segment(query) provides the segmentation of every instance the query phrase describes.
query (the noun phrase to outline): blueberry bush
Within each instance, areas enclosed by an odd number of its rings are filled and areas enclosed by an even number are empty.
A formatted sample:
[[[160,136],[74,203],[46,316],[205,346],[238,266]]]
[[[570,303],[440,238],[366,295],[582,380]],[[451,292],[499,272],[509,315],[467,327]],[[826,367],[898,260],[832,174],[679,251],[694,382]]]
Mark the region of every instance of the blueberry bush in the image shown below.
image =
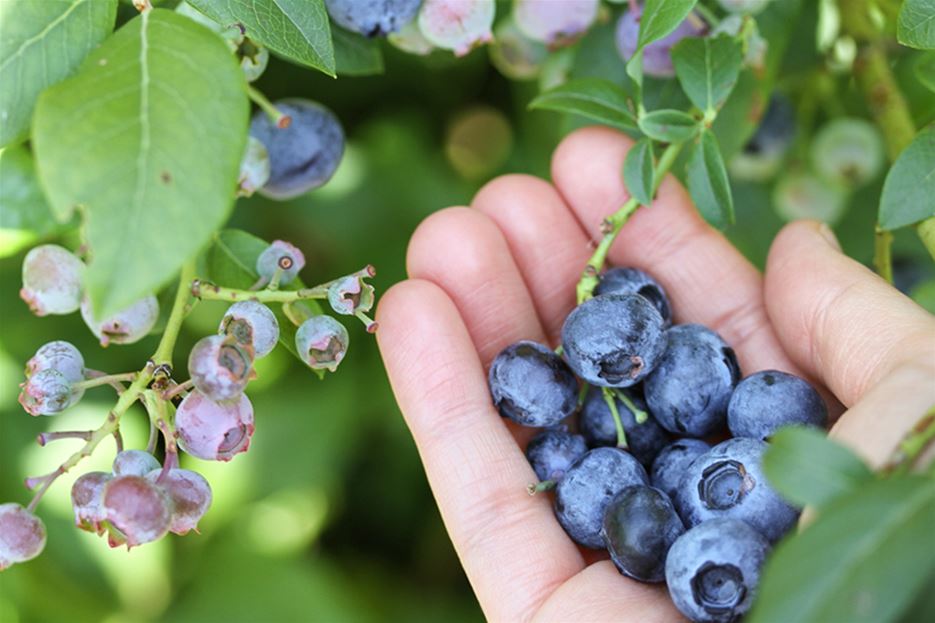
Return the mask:
[[[608,250],[633,213],[650,205],[665,174],[682,179],[700,213],[757,264],[783,221],[806,217],[832,223],[847,252],[935,312],[935,2],[929,0],[6,0],[0,4],[0,366],[5,391],[0,395],[0,616],[5,620],[301,620],[312,610],[327,620],[472,619],[478,616],[402,429],[384,420],[395,407],[371,341],[377,264],[382,286],[403,277],[405,241],[420,219],[439,206],[466,201],[483,182],[502,171],[547,172],[547,155],[566,132],[593,122],[616,128],[637,140],[620,172],[631,197],[607,217],[577,286],[577,306],[564,325],[560,352],[529,341],[509,346],[489,368],[492,398],[505,418],[542,429],[525,450],[538,478],[530,493],[555,496],[557,521],[581,545],[606,550],[623,575],[666,584],[675,605],[694,620],[728,620],[749,610],[750,621],[909,621],[930,619],[933,558],[925,549],[935,514],[935,476],[915,464],[935,435],[931,412],[881,474],[819,433],[828,410],[804,380],[772,371],[742,378],[728,344],[700,325],[674,325],[666,293],[651,275],[627,268],[605,269]],[[699,439],[726,427],[735,438],[712,445]],[[118,559],[96,537],[133,551]],[[575,430],[555,426],[577,413]],[[49,583],[63,599],[47,599]]]

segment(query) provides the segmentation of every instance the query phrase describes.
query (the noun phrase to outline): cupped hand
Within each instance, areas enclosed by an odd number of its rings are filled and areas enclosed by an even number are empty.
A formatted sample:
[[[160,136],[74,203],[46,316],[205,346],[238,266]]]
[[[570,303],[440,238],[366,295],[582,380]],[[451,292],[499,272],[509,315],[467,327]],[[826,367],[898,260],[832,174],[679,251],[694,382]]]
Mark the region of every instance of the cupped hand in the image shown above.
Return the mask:
[[[548,495],[528,496],[525,486],[536,479],[522,452],[531,433],[502,419],[491,403],[485,369],[504,346],[525,338],[557,346],[562,322],[575,303],[575,285],[597,239],[601,221],[627,200],[620,172],[632,140],[607,128],[586,128],[567,136],[552,157],[552,183],[520,174],[502,177],[487,184],[468,207],[453,207],[431,215],[415,232],[407,252],[409,279],[391,288],[382,298],[378,312],[380,346],[396,398],[415,439],[444,522],[487,619],[495,621],[671,621],[680,619],[662,585],[645,585],[621,576],[605,556],[578,548],[556,522]],[[773,244],[764,278],[724,237],[701,220],[684,189],[671,176],[663,182],[653,206],[639,209],[623,230],[608,256],[612,264],[638,267],[652,274],[667,289],[677,322],[699,322],[712,328],[735,348],[744,375],[763,369],[780,369],[808,377],[820,385],[833,412],[848,408],[831,433],[857,450],[874,468],[882,465],[908,429],[935,401],[935,319],[858,263],[842,255],[829,228],[811,221],[786,226]]]

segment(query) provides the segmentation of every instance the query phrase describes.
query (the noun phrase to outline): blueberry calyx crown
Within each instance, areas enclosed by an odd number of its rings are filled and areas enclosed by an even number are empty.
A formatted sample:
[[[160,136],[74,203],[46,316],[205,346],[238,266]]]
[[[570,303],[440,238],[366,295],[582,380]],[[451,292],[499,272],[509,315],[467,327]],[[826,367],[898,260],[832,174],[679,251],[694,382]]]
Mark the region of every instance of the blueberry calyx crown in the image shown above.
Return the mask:
[[[735,460],[725,460],[716,462],[705,468],[698,483],[698,491],[699,497],[706,508],[714,510],[726,510],[740,503],[747,494],[755,488],[756,484],[755,480],[742,463]]]
[[[718,564],[711,562],[705,562],[690,580],[694,601],[708,613],[714,615],[722,615],[731,613],[742,602],[747,594],[742,571],[736,566],[731,564]]]

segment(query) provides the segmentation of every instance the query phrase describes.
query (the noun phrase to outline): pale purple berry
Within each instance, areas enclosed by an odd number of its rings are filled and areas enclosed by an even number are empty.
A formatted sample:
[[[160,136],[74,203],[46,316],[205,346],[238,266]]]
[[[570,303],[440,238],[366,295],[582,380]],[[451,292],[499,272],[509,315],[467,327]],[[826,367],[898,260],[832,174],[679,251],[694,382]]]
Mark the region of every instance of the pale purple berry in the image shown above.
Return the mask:
[[[601,0],[563,0],[559,2],[545,2],[541,0],[513,0],[513,17],[518,28],[529,38],[551,45],[559,45],[569,41],[587,30],[595,22]]]
[[[359,312],[367,312],[372,308],[374,301],[374,289],[371,285],[364,282],[361,276],[354,275],[345,277],[337,280],[330,285],[328,291],[328,299],[331,307],[336,313],[344,315],[353,315]]]
[[[279,325],[276,317],[272,311],[265,305],[256,301],[241,301],[230,306],[223,317],[219,329],[219,335],[232,335],[238,344],[249,346],[253,348],[256,359],[265,356],[274,348],[279,338]]]
[[[75,383],[85,380],[83,357],[79,350],[69,342],[59,340],[47,343],[39,348],[31,359],[26,363],[26,376],[28,377],[42,370],[51,369],[58,371],[70,382]]]
[[[39,316],[50,314],[68,314],[78,310],[81,302],[82,282],[85,266],[79,258],[63,247],[51,244],[45,244],[34,248],[28,252],[23,262],[22,273],[23,286],[19,294],[33,313]]]
[[[102,321],[98,321],[94,317],[90,300],[86,296],[81,303],[81,314],[86,324],[100,341],[101,345],[105,347],[111,344],[131,344],[140,340],[148,334],[155,325],[159,315],[159,305],[155,296],[150,295],[139,300]]]
[[[676,28],[672,33],[644,47],[643,52],[643,71],[646,75],[664,78],[673,77],[675,73],[670,54],[671,48],[684,38],[704,35],[707,29],[705,22],[696,13],[690,13]],[[636,11],[628,10],[619,19],[616,30],[616,42],[619,53],[624,60],[628,61],[636,51],[639,32],[642,9]]]
[[[270,164],[268,152],[264,144],[252,136],[248,136],[245,152],[241,161],[238,183],[237,195],[241,197],[250,197],[259,189],[267,183],[270,175]]]
[[[71,382],[62,373],[57,370],[50,368],[34,373],[20,386],[22,390],[19,397],[19,401],[28,414],[35,416],[44,415],[54,415],[61,412],[79,402],[84,393],[83,389],[74,390]]]
[[[40,554],[44,548],[46,541],[46,530],[42,520],[20,505],[15,503],[0,504],[0,571],[4,570],[16,563],[25,562],[34,558]]]
[[[212,501],[212,492],[210,486],[204,477],[193,471],[177,468],[169,470],[161,480],[162,470],[153,470],[146,475],[147,479],[165,489],[172,500],[174,507],[174,511],[169,529],[174,534],[183,535],[193,530],[197,533],[197,524],[207,511]]]
[[[103,472],[88,472],[77,479],[72,486],[71,494],[72,506],[74,513],[76,526],[82,530],[102,534],[106,529],[103,525],[107,518],[107,514],[103,504],[104,486],[114,477],[110,474]]]
[[[537,77],[543,64],[549,56],[548,48],[540,42],[530,39],[517,27],[513,18],[510,17],[499,22],[494,31],[494,39],[489,49],[491,61],[498,70],[506,77],[516,80],[530,80]]]
[[[325,369],[334,372],[344,357],[348,348],[349,338],[347,331],[343,325],[330,316],[320,315],[308,319],[297,330],[295,341],[297,350],[303,361],[313,369]]]
[[[216,403],[196,389],[187,395],[177,409],[175,421],[180,447],[186,452],[196,457],[207,460],[230,461],[236,454],[247,451],[255,429],[253,408],[246,395],[241,394],[239,401],[232,403]]]
[[[144,476],[153,470],[162,468],[159,462],[152,454],[142,450],[126,450],[117,454],[114,460],[112,468],[114,476],[124,476],[129,475],[140,476]]]
[[[103,502],[109,533],[109,545],[114,548],[125,543],[128,548],[157,540],[167,533],[172,520],[173,506],[169,494],[161,487],[140,476],[128,475],[114,477],[104,485]]]
[[[196,388],[214,401],[236,401],[253,375],[253,346],[239,344],[232,336],[208,336],[198,341],[191,351],[188,362],[188,368],[191,380]]]
[[[262,280],[268,283],[279,270],[279,284],[287,284],[293,281],[305,264],[304,254],[299,249],[287,242],[280,240],[274,240],[259,256],[256,263],[256,270]]]
[[[427,40],[437,47],[454,51],[456,57],[465,55],[478,45],[492,40],[492,29],[495,11],[495,2],[488,0],[424,0],[418,18],[419,29]]]

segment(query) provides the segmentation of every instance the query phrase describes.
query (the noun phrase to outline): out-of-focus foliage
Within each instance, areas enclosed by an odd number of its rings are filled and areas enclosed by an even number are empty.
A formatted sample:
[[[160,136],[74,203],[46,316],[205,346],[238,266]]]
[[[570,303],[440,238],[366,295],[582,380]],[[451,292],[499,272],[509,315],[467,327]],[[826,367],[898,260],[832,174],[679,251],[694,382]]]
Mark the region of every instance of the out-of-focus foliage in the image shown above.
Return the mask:
[[[202,463],[185,455],[182,466],[195,467],[212,482],[216,502],[200,526],[203,534],[165,540],[125,553],[71,527],[70,482],[84,470],[105,467],[112,457],[105,446],[84,468],[56,483],[39,509],[49,529],[49,544],[42,557],[0,574],[0,621],[214,622],[259,621],[474,621],[481,616],[440,521],[412,442],[395,405],[373,340],[357,324],[349,325],[353,347],[338,373],[319,381],[282,349],[261,360],[251,394],[257,415],[253,449],[228,464]],[[423,57],[404,54],[383,43],[384,75],[335,79],[277,58],[256,84],[269,98],[310,97],[335,110],[346,130],[349,146],[335,178],[321,189],[282,204],[258,196],[238,201],[230,225],[266,239],[286,238],[306,252],[305,283],[315,283],[371,263],[379,269],[374,284],[380,293],[405,276],[405,244],[420,220],[441,207],[465,204],[482,184],[499,173],[520,172],[548,177],[550,152],[566,133],[586,123],[579,117],[526,108],[540,92],[538,81],[507,80],[489,61],[487,48],[458,59],[440,51]],[[761,34],[784,53],[769,57],[761,75],[744,72],[713,128],[728,170],[757,125],[773,85],[791,102],[798,127],[783,168],[793,172],[809,167],[811,136],[831,118],[869,115],[850,74],[847,38],[838,38],[817,8],[830,3],[804,2],[796,11],[785,0],[773,3],[758,19]],[[21,222],[4,201],[0,238],[0,414],[0,500],[27,500],[19,475],[45,472],[76,448],[71,441],[59,441],[39,452],[34,436],[59,422],[27,417],[15,401],[23,365],[38,345],[53,339],[70,339],[84,352],[89,367],[115,372],[137,369],[157,344],[156,335],[133,346],[102,351],[77,316],[35,319],[17,297],[23,253],[36,239],[15,235]],[[762,267],[771,240],[783,223],[774,203],[778,172],[756,179],[731,178],[736,223],[725,232],[752,261]],[[623,85],[629,81],[613,40],[614,14],[620,7],[606,3],[597,23],[569,57],[554,52],[541,80],[604,78]],[[846,253],[869,264],[884,172],[851,194],[835,228]],[[894,281],[925,304],[935,305],[935,270],[913,231],[895,232]],[[935,120],[935,93],[919,78],[919,66],[932,67],[931,53],[904,50],[894,57],[896,74],[919,127]],[[176,353],[186,353],[200,336],[214,332],[225,306],[204,302],[186,323]],[[653,110],[687,105],[675,82],[644,78],[644,98]],[[88,398],[69,416],[72,428],[95,426],[108,404]],[[145,414],[139,409],[125,416],[124,434],[129,447],[145,445]],[[1,181],[11,174],[10,153],[0,158]],[[79,245],[75,232],[63,234],[70,248]],[[121,3],[118,24],[134,14]],[[633,128],[633,121],[623,118],[614,124]]]

